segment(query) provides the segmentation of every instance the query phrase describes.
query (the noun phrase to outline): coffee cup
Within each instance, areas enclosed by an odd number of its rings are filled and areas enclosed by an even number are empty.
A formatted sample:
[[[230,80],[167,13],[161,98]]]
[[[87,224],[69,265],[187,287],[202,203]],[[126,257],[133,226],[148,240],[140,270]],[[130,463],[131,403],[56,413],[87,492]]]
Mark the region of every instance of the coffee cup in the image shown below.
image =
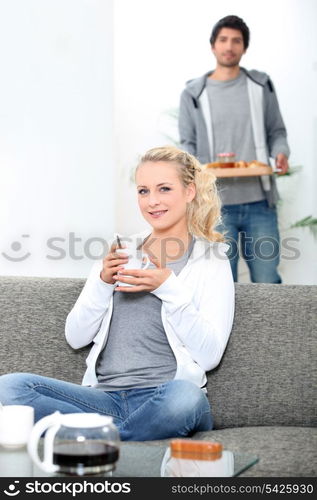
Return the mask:
[[[125,270],[130,269],[147,269],[151,262],[147,254],[144,253],[140,250],[136,248],[127,246],[126,248],[117,249],[116,252],[118,253],[127,255],[129,259],[127,263],[122,266]],[[126,287],[131,286],[135,286],[130,284],[118,281],[116,286],[122,286]]]
[[[26,445],[34,424],[34,408],[26,405],[0,405],[0,443],[3,447],[10,448],[18,448]]]

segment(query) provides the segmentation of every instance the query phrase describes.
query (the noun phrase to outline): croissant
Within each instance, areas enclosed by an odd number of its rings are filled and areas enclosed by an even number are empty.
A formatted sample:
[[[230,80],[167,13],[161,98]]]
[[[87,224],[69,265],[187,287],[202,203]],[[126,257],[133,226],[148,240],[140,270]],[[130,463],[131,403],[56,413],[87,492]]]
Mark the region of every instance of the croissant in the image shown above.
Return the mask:
[[[252,168],[253,167],[267,167],[268,165],[264,163],[260,162],[256,160],[253,161],[248,164],[248,167]]]

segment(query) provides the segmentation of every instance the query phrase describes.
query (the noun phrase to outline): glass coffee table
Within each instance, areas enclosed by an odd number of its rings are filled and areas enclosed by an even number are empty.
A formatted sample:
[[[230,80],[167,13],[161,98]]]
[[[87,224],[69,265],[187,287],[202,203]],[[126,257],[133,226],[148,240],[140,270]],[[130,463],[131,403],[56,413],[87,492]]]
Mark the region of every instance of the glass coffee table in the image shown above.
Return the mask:
[[[161,463],[166,463],[165,455],[167,452],[168,445],[165,443],[153,444],[155,443],[131,443],[125,442],[121,443],[120,458],[112,475],[118,477],[159,477],[164,475],[164,468]],[[223,456],[226,464],[221,473],[223,477],[232,477],[239,476],[243,472],[258,462],[258,457],[252,454],[232,452],[224,449]],[[219,468],[214,470],[216,474],[214,477],[220,477]],[[198,461],[191,461],[196,469]],[[195,473],[193,469],[190,473],[195,478]],[[209,474],[213,474],[211,468]],[[213,466],[213,462],[211,462],[211,467]]]
[[[161,442],[157,443],[147,442],[121,442],[120,447],[120,457],[115,469],[111,474],[112,477],[160,477],[165,474],[162,465],[168,447],[168,443]],[[15,450],[9,450],[0,446],[0,477],[52,477],[52,475],[46,473],[33,464],[27,452],[26,448],[22,448]],[[236,477],[258,462],[258,457],[252,454],[232,452],[224,449],[223,457],[230,466],[225,468],[219,476],[219,468],[214,470],[215,476],[211,470],[207,477]],[[195,472],[191,471],[190,476],[195,477]]]

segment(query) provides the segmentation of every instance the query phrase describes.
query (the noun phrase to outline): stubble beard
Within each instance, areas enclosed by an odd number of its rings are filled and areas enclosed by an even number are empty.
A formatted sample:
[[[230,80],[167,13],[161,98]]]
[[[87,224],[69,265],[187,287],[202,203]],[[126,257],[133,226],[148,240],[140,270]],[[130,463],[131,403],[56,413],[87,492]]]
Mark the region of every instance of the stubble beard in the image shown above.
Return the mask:
[[[238,67],[241,59],[241,57],[239,58],[235,58],[230,61],[225,61],[227,60],[223,59],[222,58],[217,60],[218,65],[225,68],[229,68]]]

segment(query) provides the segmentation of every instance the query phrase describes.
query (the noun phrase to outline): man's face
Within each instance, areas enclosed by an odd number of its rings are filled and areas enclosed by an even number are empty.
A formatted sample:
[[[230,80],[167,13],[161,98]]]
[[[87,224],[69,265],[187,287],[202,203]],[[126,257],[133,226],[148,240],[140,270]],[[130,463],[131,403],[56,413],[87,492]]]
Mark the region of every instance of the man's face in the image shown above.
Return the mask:
[[[233,67],[238,65],[243,55],[246,51],[244,47],[244,43],[242,33],[238,30],[233,29],[229,28],[222,28],[219,33],[214,44],[212,46],[212,51],[216,58],[218,66],[229,67]]]

